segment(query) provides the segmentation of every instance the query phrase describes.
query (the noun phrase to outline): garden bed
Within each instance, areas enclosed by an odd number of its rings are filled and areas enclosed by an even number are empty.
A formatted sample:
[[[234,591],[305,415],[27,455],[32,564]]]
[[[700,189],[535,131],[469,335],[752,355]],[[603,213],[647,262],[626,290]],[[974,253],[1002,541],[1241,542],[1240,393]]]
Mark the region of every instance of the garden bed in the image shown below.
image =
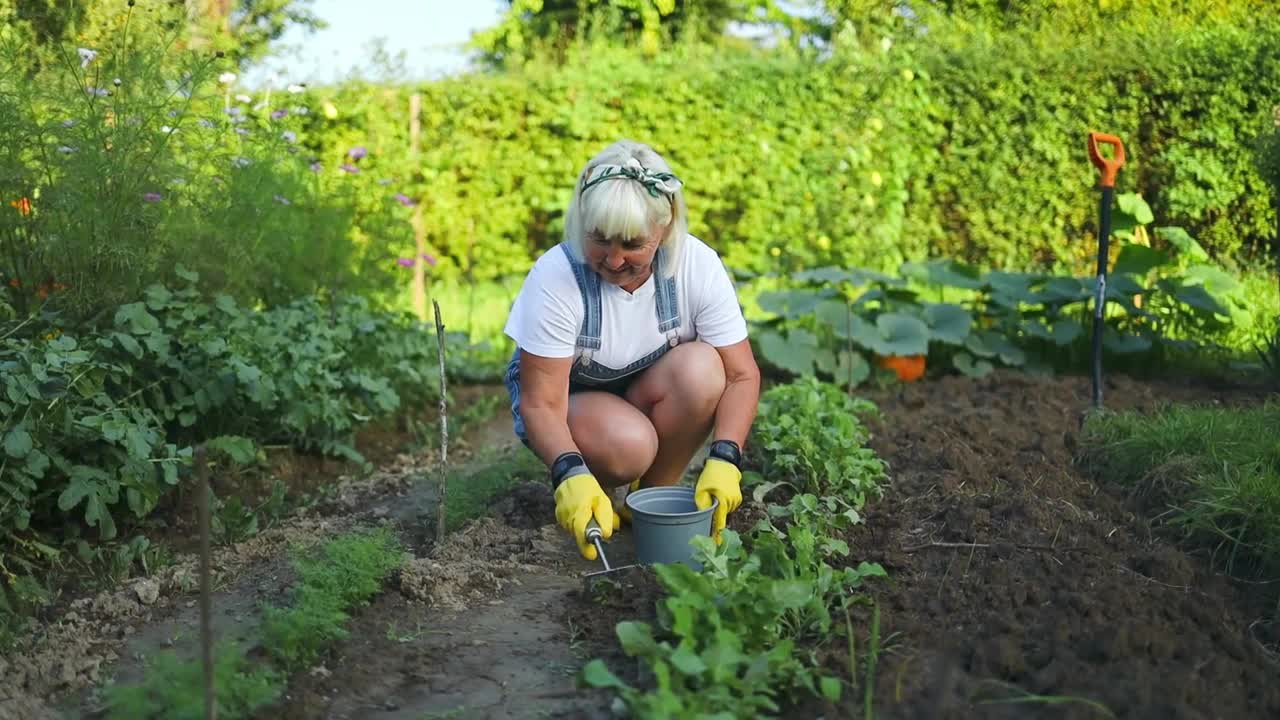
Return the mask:
[[[1235,582],[1153,533],[1138,504],[1105,478],[1088,478],[1075,464],[1081,414],[1090,404],[1087,378],[1039,378],[1002,372],[982,381],[954,378],[899,387],[871,396],[885,414],[872,445],[890,464],[891,486],[882,501],[867,505],[865,525],[848,534],[855,558],[882,562],[890,578],[878,588],[883,644],[876,692],[877,718],[1132,717],[1136,718],[1275,717],[1280,711],[1280,688],[1273,683],[1277,668],[1253,625],[1269,612],[1254,594],[1257,586]],[[1256,390],[1138,382],[1117,378],[1109,382],[1104,402],[1109,409],[1155,410],[1163,402],[1250,404],[1259,400]]]
[[[1076,464],[1082,412],[1088,408],[1089,384],[1085,378],[1046,378],[1001,371],[986,379],[948,378],[869,392],[884,416],[873,424],[872,447],[889,462],[890,483],[883,498],[866,504],[863,524],[845,532],[851,565],[866,560],[882,564],[889,575],[865,586],[881,613],[873,697],[876,718],[1270,717],[1280,708],[1264,618],[1269,614],[1257,585],[1234,581],[1151,528],[1144,497],[1130,499],[1124,486],[1088,476]],[[601,657],[623,681],[643,687],[646,673],[620,649],[614,629],[620,620],[653,620],[657,583],[593,598],[582,596],[580,575],[599,566],[581,559],[554,523],[553,503],[546,485],[526,480],[477,510],[487,516],[454,532],[442,547],[422,542],[422,512],[375,495],[349,508],[343,515],[397,520],[411,555],[368,606],[355,609],[342,638],[315,667],[291,675],[279,700],[260,710],[259,717],[505,717],[522,712],[549,717],[610,717],[612,693],[578,687],[574,676],[590,660]],[[1116,380],[1107,387],[1107,408],[1150,411],[1165,402],[1258,403],[1256,390]],[[843,699],[842,716],[862,715],[870,617],[865,609],[854,609],[860,675]],[[529,476],[509,453],[474,464],[461,479],[482,485],[506,456],[514,474]],[[763,514],[747,491],[744,506],[731,517],[730,527],[744,534]],[[609,548],[614,565],[630,562],[626,528]],[[847,677],[846,656],[825,655],[828,666]],[[406,491],[412,497],[432,484],[420,475]],[[127,636],[113,643],[121,659],[132,651]],[[507,422],[501,411],[486,429]]]

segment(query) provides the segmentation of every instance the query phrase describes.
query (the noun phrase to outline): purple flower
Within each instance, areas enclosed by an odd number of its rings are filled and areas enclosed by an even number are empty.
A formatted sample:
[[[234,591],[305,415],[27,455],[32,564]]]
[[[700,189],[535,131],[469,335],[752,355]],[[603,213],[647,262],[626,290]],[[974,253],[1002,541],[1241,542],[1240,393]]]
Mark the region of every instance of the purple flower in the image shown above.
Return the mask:
[[[398,264],[404,267],[413,267],[416,259],[412,258],[401,257],[396,260]]]
[[[271,113],[270,117],[274,120],[282,119],[288,115],[288,111],[284,109],[277,109]]]
[[[143,195],[143,199],[148,202],[152,203],[160,201],[162,199],[162,195],[160,193],[152,192],[148,192]]]
[[[354,174],[358,173],[360,171],[353,165],[348,163],[340,166],[341,169],[349,173]]]
[[[208,119],[204,118],[200,118],[197,122],[200,126],[207,129],[211,129],[215,127],[215,123]]]
[[[367,156],[367,150],[362,146],[355,146],[348,151],[348,155],[352,160],[358,161]]]
[[[322,164],[318,161],[313,161],[310,165],[310,170],[314,172],[318,172],[322,170]]]
[[[410,198],[406,195],[402,193],[396,193],[395,197],[398,202],[403,206],[408,207],[412,207],[416,204],[414,200]]]
[[[297,139],[296,133],[294,131],[286,130],[281,135],[282,139],[289,143],[294,143]]]
[[[437,259],[435,256],[427,254],[421,254],[420,257],[428,264],[434,267],[437,263]]]
[[[242,112],[241,108],[237,106],[234,106],[226,108],[225,113],[233,117],[240,116]]]

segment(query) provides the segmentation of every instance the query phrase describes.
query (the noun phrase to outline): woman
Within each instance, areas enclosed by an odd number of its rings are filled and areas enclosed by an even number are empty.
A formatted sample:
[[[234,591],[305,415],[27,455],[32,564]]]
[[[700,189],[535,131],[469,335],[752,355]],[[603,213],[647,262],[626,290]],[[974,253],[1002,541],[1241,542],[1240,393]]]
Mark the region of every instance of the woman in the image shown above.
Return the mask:
[[[506,375],[516,435],[550,467],[558,524],[573,535],[584,558],[595,560],[595,547],[584,538],[589,521],[594,518],[606,540],[626,517],[625,507],[615,509],[609,494],[624,484],[631,489],[676,484],[709,434],[714,442],[695,488],[695,500],[702,510],[719,500],[712,527],[718,543],[728,513],[740,506],[741,451],[757,411],[760,375],[747,338],[747,327],[732,283],[716,252],[688,232],[682,184],[662,157],[647,145],[623,139],[591,159],[580,174],[566,216],[564,241],[537,259],[514,302],[505,331],[517,345]]]

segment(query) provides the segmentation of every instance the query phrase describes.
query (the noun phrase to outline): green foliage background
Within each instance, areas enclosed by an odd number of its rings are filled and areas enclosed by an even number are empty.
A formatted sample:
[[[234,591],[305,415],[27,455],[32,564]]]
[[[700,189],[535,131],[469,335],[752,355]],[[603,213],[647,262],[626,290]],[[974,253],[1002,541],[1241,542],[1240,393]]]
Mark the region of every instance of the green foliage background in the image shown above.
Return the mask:
[[[431,246],[447,261],[438,272],[470,270],[477,280],[522,272],[540,250],[556,242],[576,171],[593,152],[620,136],[643,139],[667,155],[688,184],[694,232],[717,247],[733,267],[752,271],[789,270],[828,264],[891,268],[903,261],[944,254],[984,266],[1086,271],[1092,261],[1097,210],[1096,172],[1088,162],[1085,143],[1089,130],[1111,131],[1125,139],[1129,163],[1120,175],[1120,191],[1140,191],[1154,209],[1156,225],[1182,225],[1227,263],[1245,258],[1275,236],[1276,213],[1255,145],[1275,132],[1273,113],[1280,86],[1280,23],[1264,17],[1251,30],[1220,19],[1160,34],[1112,36],[1102,32],[1070,36],[1025,29],[994,31],[959,22],[931,30],[928,42],[899,38],[868,49],[851,37],[820,63],[800,53],[677,45],[651,58],[632,50],[587,45],[563,64],[533,59],[517,68],[371,93],[364,85],[332,88],[326,95],[340,112],[336,120],[313,115],[313,131],[336,148],[376,125],[380,153],[403,154],[410,92],[424,96],[420,190]]]

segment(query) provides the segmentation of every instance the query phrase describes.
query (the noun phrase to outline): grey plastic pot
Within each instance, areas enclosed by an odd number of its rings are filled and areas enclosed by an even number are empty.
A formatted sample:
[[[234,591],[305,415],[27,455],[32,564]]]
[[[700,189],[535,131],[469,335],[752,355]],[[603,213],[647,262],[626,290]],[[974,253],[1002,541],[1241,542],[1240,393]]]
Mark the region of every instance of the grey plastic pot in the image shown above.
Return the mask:
[[[702,565],[693,557],[694,547],[689,541],[696,536],[710,536],[713,513],[719,502],[713,497],[712,506],[704,510],[699,510],[694,499],[694,489],[686,486],[642,488],[627,495],[625,502],[632,515],[632,533],[635,541],[636,559],[639,564],[670,563],[681,562],[699,571]]]

